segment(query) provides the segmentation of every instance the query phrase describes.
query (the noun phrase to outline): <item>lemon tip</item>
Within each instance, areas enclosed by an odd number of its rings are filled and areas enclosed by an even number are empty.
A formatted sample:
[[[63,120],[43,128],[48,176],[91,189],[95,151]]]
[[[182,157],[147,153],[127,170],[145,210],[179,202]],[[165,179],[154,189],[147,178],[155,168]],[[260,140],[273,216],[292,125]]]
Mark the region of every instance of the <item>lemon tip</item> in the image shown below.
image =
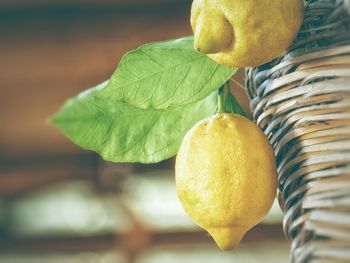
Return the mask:
[[[247,231],[247,227],[245,226],[233,226],[231,227],[220,227],[210,228],[207,230],[208,232],[214,240],[220,249],[224,251],[232,250],[239,245],[240,242],[246,233]]]

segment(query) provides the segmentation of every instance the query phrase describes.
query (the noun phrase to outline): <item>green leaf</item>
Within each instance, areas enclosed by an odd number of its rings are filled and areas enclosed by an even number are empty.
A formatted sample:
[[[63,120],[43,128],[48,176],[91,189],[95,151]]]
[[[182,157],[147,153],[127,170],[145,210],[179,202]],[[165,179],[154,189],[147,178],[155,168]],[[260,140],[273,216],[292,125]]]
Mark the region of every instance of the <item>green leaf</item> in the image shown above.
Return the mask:
[[[147,108],[162,109],[174,106],[186,105],[200,100],[206,97],[225,83],[236,71],[236,69],[217,64],[206,56],[195,51],[193,45],[193,37],[186,37],[180,39],[154,43],[145,45],[126,54],[122,59],[117,69],[113,74],[107,87],[98,95],[104,98],[113,101],[115,103],[122,101],[134,106],[145,109]]]
[[[180,107],[176,107],[165,109],[140,109],[123,102],[114,102],[100,98],[96,95],[104,90],[109,83],[106,82],[94,88],[82,93],[76,97],[67,101],[59,112],[53,117],[52,122],[63,130],[64,133],[74,142],[85,149],[93,150],[99,153],[105,160],[117,162],[131,162],[154,163],[171,157],[176,154],[183,138],[186,132],[196,123],[200,120],[214,113],[217,106],[217,94],[215,93],[200,101]]]
[[[247,117],[247,115],[236,99],[231,93],[229,87],[227,93],[225,100],[225,105],[224,107],[226,112],[234,113],[239,114],[243,116]]]

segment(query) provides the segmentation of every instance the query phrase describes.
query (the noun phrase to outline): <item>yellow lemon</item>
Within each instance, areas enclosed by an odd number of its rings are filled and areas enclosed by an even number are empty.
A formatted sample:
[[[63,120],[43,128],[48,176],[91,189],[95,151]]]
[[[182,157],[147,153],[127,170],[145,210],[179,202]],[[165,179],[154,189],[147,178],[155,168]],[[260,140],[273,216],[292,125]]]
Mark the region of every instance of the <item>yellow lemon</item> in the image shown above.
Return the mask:
[[[186,212],[193,221],[211,235],[221,249],[226,250],[234,248],[240,241],[246,232],[262,220],[271,207],[275,196],[277,179],[274,152],[265,135],[253,122],[239,115],[224,113],[208,118],[196,124],[185,136],[176,159],[176,187],[179,198]]]
[[[192,4],[191,15],[191,23],[194,34],[195,42],[195,47],[198,51],[209,55],[208,56],[218,63],[240,68],[245,67],[254,67],[267,62],[281,55],[288,48],[298,32],[303,20],[303,0],[223,0],[194,0]]]

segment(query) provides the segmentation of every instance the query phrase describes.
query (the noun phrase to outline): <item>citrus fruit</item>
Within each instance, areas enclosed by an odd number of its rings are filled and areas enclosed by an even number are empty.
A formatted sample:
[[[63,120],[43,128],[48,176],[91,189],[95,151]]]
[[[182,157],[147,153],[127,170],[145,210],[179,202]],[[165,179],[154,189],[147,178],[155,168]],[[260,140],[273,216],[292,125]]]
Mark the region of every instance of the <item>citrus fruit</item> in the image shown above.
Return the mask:
[[[186,212],[193,221],[211,235],[221,249],[226,250],[234,248],[248,230],[261,221],[271,207],[276,193],[276,183],[277,179],[274,152],[264,133],[251,121],[239,115],[222,112],[199,122],[188,132],[184,138],[176,159],[176,185],[178,196]]]
[[[195,42],[195,47],[198,51],[209,55],[208,56],[218,63],[240,68],[245,67],[254,67],[267,62],[276,57],[282,55],[284,51],[288,48],[298,32],[303,19],[303,0],[223,0],[194,0],[192,4],[191,15],[191,23],[194,34]]]

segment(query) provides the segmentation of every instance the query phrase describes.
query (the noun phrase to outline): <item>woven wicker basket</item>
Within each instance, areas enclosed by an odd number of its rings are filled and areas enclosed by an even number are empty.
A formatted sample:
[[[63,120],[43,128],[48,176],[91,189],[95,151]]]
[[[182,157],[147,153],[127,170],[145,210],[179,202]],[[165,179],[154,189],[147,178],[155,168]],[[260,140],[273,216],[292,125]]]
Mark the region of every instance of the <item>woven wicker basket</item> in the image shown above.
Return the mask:
[[[305,17],[303,26],[297,38],[286,55],[260,67],[246,70],[246,85],[255,122],[264,130],[275,150],[279,177],[279,199],[280,205],[285,214],[284,223],[285,234],[292,241],[291,262],[350,262],[350,14],[350,0],[312,0],[305,3]]]

